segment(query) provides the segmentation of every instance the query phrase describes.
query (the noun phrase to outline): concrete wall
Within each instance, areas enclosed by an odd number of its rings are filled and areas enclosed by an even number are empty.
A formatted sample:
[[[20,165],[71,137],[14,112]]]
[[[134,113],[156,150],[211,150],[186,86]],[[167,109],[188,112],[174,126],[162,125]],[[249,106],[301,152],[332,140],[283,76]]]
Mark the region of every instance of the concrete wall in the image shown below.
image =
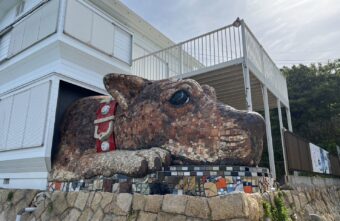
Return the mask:
[[[313,176],[314,177],[304,176],[289,176],[288,178],[290,185],[292,185],[294,187],[302,186],[319,187],[325,187],[336,186],[340,186],[340,179],[338,178],[325,178]]]
[[[255,221],[262,220],[263,212],[261,203],[265,200],[272,202],[277,192],[273,192],[264,194],[253,194],[237,193],[224,196],[211,198],[173,195],[146,195],[122,193],[118,194],[113,193],[95,192],[61,192],[47,193],[48,197],[43,200],[34,200],[37,191],[29,190],[0,190],[0,221],[16,220],[14,219],[19,210],[28,206],[32,206],[31,202],[34,201],[37,207],[36,211],[31,214],[23,214],[22,220],[46,221],[49,220],[71,220],[75,221],[92,220],[125,220],[143,220],[147,221],[166,220],[177,220],[184,221],[195,220],[199,221],[208,220]],[[340,187],[319,188],[309,187],[299,187],[299,190],[282,190],[286,206],[291,216],[295,216],[297,220],[310,220],[310,214],[316,214],[321,217],[321,220],[333,221],[340,220]]]

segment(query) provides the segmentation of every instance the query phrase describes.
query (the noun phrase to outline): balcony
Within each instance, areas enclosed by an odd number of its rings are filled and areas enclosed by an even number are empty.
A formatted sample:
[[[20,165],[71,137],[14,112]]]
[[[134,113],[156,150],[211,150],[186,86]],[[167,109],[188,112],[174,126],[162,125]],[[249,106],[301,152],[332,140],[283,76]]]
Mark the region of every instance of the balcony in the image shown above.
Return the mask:
[[[285,107],[289,107],[286,80],[283,75],[250,30],[243,20],[238,20],[235,23],[202,35],[148,55],[133,60],[133,65],[132,70],[134,74],[145,77],[152,80],[158,80],[168,78],[192,78],[203,84],[208,84],[216,89],[218,99],[223,102],[239,109],[263,110],[264,106],[262,92],[263,87],[268,88],[269,108],[276,108],[278,98]]]

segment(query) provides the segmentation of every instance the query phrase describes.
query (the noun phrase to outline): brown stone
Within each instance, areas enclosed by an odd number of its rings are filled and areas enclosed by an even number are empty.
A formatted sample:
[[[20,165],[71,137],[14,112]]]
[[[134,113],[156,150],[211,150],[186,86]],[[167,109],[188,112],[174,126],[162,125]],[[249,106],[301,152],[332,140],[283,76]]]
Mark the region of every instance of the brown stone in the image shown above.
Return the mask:
[[[133,193],[133,198],[132,209],[135,210],[144,210],[146,200],[145,196],[141,194],[135,193],[134,195]]]
[[[136,220],[141,221],[156,221],[157,219],[157,214],[147,212],[141,211],[140,210],[138,217],[138,219]]]
[[[208,199],[209,206],[211,210],[211,214],[212,220],[220,220],[238,218],[246,218],[249,214],[248,208],[246,204],[245,203],[246,201],[244,193],[236,193],[228,195],[222,197],[216,196],[218,197],[213,197]]]
[[[165,195],[163,201],[162,207],[162,211],[170,213],[180,214],[184,214],[187,202],[188,196],[182,195]]]
[[[78,195],[77,199],[74,206],[79,209],[82,210],[83,210],[86,204],[89,194],[90,193],[84,192],[79,192]]]
[[[114,195],[113,193],[101,193],[103,198],[102,199],[100,203],[101,208],[104,209],[108,204],[112,202]]]
[[[102,199],[102,194],[100,192],[96,192],[91,203],[91,208],[94,212],[95,211],[99,208],[97,207],[100,207],[100,203]]]
[[[80,216],[78,221],[89,221],[93,220],[91,219],[93,215],[93,211],[89,208],[84,208],[86,209],[81,212],[81,216]]]
[[[146,201],[145,205],[144,210],[148,212],[158,213],[161,209],[163,200],[163,196],[161,195],[147,195],[149,196],[145,196],[146,200]]]
[[[77,198],[78,194],[78,192],[68,192],[66,198],[67,202],[69,206],[73,206]]]
[[[51,203],[52,208],[50,210],[56,215],[61,215],[68,207],[67,203],[66,202],[66,193],[64,192],[54,192],[54,194],[52,194],[51,200],[50,204]]]
[[[72,209],[68,212],[68,214],[62,219],[65,220],[71,220],[69,221],[77,220],[80,216],[81,215],[80,211],[74,208]]]
[[[161,213],[158,213],[157,217],[157,221],[185,221],[186,219],[187,218],[183,215],[179,215],[171,214],[163,212],[159,212]]]
[[[119,215],[128,215],[131,209],[132,199],[132,195],[127,193],[121,193],[117,195],[116,200],[113,205],[113,207],[112,209],[114,214]]]
[[[104,215],[104,214],[101,208],[98,208],[98,209],[95,213],[91,219],[91,221],[101,221],[103,219]]]
[[[203,197],[196,197],[188,196],[188,198],[185,211],[185,215],[199,218],[208,219],[210,215],[210,210],[207,201],[207,199]]]

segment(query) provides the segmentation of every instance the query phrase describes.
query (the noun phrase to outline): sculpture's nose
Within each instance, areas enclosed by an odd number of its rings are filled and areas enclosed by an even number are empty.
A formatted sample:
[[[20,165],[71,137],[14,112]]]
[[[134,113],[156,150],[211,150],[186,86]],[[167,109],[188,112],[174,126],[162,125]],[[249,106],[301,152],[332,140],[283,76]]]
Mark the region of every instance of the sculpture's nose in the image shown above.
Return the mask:
[[[239,163],[250,165],[257,165],[261,158],[263,147],[263,140],[265,132],[265,122],[262,116],[256,112],[242,111],[237,110],[229,106],[220,104],[219,109],[222,117],[227,121],[232,119],[237,128],[241,130],[246,136],[246,142],[239,146],[237,150],[234,149],[233,152],[234,155],[239,158]]]

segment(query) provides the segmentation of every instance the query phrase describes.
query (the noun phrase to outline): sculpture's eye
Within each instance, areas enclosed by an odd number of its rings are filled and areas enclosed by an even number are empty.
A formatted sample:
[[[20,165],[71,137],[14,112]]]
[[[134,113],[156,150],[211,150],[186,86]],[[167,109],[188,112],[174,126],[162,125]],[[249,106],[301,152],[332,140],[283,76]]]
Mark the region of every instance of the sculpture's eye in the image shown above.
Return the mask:
[[[172,105],[176,106],[180,106],[185,104],[190,101],[189,93],[187,91],[183,90],[178,90],[180,91],[175,92],[172,96],[169,101]]]

